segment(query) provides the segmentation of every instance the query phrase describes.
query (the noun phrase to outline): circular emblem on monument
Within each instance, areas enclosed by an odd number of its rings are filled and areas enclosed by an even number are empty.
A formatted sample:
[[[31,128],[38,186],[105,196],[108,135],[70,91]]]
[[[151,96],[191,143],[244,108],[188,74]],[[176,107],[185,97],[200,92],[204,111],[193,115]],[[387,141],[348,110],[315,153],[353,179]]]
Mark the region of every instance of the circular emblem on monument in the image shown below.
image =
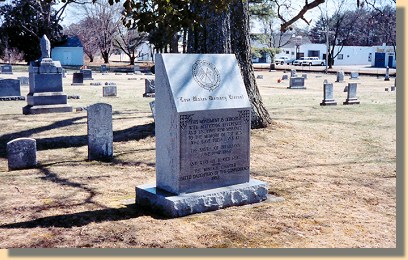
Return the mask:
[[[210,62],[203,60],[199,60],[194,63],[192,67],[192,71],[193,79],[197,82],[199,86],[210,91],[211,91],[218,87],[220,83],[220,75],[216,67]]]

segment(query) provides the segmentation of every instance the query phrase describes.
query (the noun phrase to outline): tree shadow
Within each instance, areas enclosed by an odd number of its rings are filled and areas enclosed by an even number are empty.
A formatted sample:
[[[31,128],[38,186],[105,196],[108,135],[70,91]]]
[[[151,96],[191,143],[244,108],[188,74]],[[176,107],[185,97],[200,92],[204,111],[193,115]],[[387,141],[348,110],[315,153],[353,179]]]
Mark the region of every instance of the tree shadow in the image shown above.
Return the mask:
[[[98,223],[110,221],[118,221],[141,217],[142,216],[150,216],[156,219],[169,219],[162,216],[151,212],[147,209],[138,207],[134,204],[129,204],[122,208],[108,208],[104,209],[80,212],[76,213],[59,215],[40,218],[33,220],[27,221],[8,224],[0,225],[0,229],[34,228],[40,227],[41,228],[46,228],[59,227],[64,228],[81,227],[89,224],[90,223]]]
[[[7,142],[17,138],[26,137],[30,137],[35,134],[61,127],[64,127],[72,125],[77,121],[87,117],[85,116],[78,117],[64,120],[49,125],[18,132],[7,134],[0,136],[0,157],[7,158]],[[37,150],[39,151],[44,150],[66,148],[75,147],[79,147],[87,145],[87,135],[82,135],[78,136],[60,136],[48,138],[36,138]],[[138,125],[121,130],[113,131],[113,142],[120,142],[133,140],[137,141],[155,135],[155,122],[142,125]]]

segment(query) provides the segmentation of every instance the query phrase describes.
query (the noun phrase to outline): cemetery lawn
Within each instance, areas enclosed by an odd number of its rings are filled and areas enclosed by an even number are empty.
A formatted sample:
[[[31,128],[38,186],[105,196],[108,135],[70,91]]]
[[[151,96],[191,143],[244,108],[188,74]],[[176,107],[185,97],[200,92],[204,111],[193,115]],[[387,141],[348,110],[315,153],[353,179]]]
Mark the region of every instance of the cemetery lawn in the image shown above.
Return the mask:
[[[357,94],[361,105],[342,105],[346,98],[344,88],[350,80],[347,74],[344,83],[334,83],[336,75],[310,73],[305,81],[306,90],[287,89],[289,81],[277,82],[284,72],[255,72],[264,75],[264,79],[257,79],[264,102],[275,122],[266,129],[251,130],[251,177],[268,182],[271,199],[264,202],[172,219],[165,218],[134,206],[135,186],[155,182],[155,147],[154,124],[149,105],[153,98],[143,98],[144,81],[139,78],[154,78],[154,76],[102,74],[94,72],[94,82],[117,82],[118,97],[102,97],[102,86],[90,86],[87,80],[84,86],[71,86],[72,70],[64,81],[64,92],[69,95],[80,95],[80,99],[69,99],[67,103],[76,108],[102,102],[111,104],[113,109],[114,159],[110,162],[87,161],[87,132],[86,111],[54,114],[22,115],[22,108],[27,101],[1,101],[0,169],[0,248],[68,247],[125,248],[187,247],[200,248],[216,247],[293,248],[396,248],[396,92],[383,91],[394,84],[394,78],[387,82],[381,77],[360,76]],[[8,171],[6,149],[7,142],[20,137],[36,138],[38,167],[34,169]],[[324,79],[334,84],[334,96],[338,106],[320,107]],[[2,77],[9,78],[27,76],[27,72],[20,71]],[[21,86],[21,93],[25,96],[28,92],[28,86]]]

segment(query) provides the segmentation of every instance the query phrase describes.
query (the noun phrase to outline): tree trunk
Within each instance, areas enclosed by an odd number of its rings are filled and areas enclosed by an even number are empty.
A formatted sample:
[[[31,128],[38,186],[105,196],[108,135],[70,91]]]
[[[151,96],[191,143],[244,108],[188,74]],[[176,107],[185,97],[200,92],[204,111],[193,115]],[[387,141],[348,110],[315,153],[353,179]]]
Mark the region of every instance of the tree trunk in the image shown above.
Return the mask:
[[[135,61],[136,57],[134,55],[132,56],[133,55],[129,56],[130,61],[130,65],[134,65],[135,63]]]
[[[101,54],[105,64],[109,63],[109,53],[105,51],[104,51],[102,52],[101,53]]]
[[[170,45],[170,52],[173,53],[179,53],[178,48],[178,40],[179,38],[178,33],[175,33],[172,37]]]
[[[248,1],[244,0],[233,0],[226,11],[214,11],[208,3],[194,3],[191,7],[195,13],[200,15],[203,22],[202,26],[194,25],[189,31],[188,38],[188,53],[233,53],[236,55],[248,96],[250,100],[252,113],[251,114],[251,128],[263,128],[268,126],[272,121],[270,116],[264,105],[256,83],[254,71],[251,57],[249,37],[249,8]]]
[[[256,81],[253,66],[250,48],[249,25],[249,1],[243,0],[233,0],[230,5],[231,13],[231,32],[231,36],[232,50],[236,55],[241,71],[246,88],[251,104],[252,111],[251,118],[251,128],[263,128],[268,126],[272,121],[272,120],[262,101]]]

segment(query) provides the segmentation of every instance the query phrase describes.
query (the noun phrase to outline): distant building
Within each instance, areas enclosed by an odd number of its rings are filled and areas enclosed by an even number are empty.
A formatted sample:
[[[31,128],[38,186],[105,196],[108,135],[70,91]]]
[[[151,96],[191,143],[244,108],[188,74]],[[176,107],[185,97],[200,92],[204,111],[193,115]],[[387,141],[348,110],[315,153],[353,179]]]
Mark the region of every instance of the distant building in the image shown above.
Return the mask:
[[[81,42],[77,36],[70,36],[72,37],[68,37],[66,41],[53,47],[51,51],[51,56],[53,60],[57,60],[60,61],[61,65],[69,65],[80,66],[84,65],[84,54],[83,47]]]
[[[377,67],[382,68],[389,66],[391,68],[396,68],[396,55],[395,51],[394,46],[387,46],[384,44],[381,46],[373,46],[372,49],[372,53],[371,64],[373,67]]]

